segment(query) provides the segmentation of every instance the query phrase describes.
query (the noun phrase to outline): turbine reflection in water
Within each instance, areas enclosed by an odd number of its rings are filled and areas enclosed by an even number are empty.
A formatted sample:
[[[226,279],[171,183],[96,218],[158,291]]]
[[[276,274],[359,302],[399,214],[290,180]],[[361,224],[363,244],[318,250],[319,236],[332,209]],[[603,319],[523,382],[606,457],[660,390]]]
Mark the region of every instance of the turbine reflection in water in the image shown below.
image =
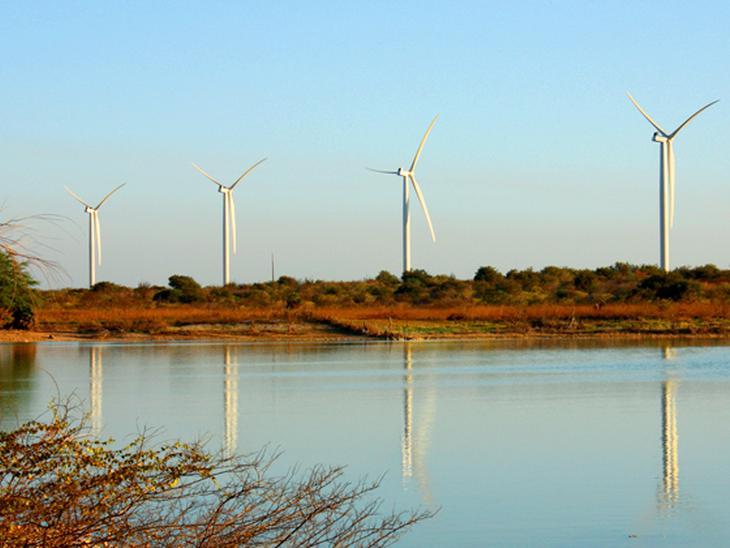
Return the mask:
[[[662,486],[659,501],[659,508],[662,513],[675,508],[679,501],[678,439],[676,413],[676,396],[678,384],[676,379],[669,378],[662,383],[662,435],[663,463]],[[668,360],[676,358],[676,349],[669,347],[664,347],[664,358]]]
[[[93,434],[97,436],[101,433],[102,425],[102,408],[103,390],[102,346],[92,346],[89,350],[90,372],[90,421]]]
[[[431,438],[431,428],[435,412],[435,392],[422,384],[418,392],[419,397],[415,398],[414,391],[413,359],[412,352],[414,343],[410,342],[403,343],[404,358],[403,432],[401,445],[402,459],[402,478],[404,489],[408,489],[408,485],[414,478],[419,490],[423,493],[426,504],[431,504],[433,500],[429,479],[426,468],[426,458]],[[418,410],[417,421],[415,415],[414,409]]]
[[[410,343],[406,343],[404,349],[405,354],[404,359],[404,369],[406,372],[404,376],[404,423],[401,452],[402,452],[402,474],[404,482],[413,475],[413,463],[412,426],[412,405],[413,377],[411,373],[412,367],[412,356]]]
[[[237,409],[238,387],[238,373],[237,358],[234,353],[232,358],[232,345],[226,345],[224,351],[224,423],[223,452],[225,456],[233,456],[237,451],[237,423],[238,413]]]

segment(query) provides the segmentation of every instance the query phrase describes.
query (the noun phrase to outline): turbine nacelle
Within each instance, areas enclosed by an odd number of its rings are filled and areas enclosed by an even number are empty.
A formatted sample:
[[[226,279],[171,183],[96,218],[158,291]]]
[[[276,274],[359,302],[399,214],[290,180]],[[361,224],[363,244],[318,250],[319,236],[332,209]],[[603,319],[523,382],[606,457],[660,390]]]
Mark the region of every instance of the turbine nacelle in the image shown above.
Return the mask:
[[[411,173],[413,172],[403,169],[405,168],[398,168],[397,174],[402,177],[407,177],[413,174]]]
[[[669,141],[670,139],[663,135],[657,132],[655,132],[652,139],[654,142],[665,143]]]

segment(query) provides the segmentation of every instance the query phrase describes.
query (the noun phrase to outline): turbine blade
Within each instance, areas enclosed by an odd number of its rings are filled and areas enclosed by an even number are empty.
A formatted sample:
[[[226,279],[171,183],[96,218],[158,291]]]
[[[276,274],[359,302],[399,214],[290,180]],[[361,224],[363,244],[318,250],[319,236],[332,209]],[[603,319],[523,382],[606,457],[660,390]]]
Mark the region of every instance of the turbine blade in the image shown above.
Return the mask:
[[[437,114],[428,129],[421,142],[413,161],[410,171],[413,172],[427,138],[435,122],[439,115]]]
[[[419,200],[421,204],[427,220],[431,233],[433,241],[435,242],[435,236],[434,232],[428,211],[420,188],[413,174],[411,174],[410,177]]]
[[[398,172],[396,171],[390,171],[378,170],[366,167],[365,169],[375,172],[387,174],[391,174],[398,175]]]
[[[704,110],[708,108],[718,102],[720,100],[717,100],[710,103],[699,110],[695,113],[689,118],[670,135],[669,134],[668,138],[671,139],[690,121],[700,113]]]
[[[627,94],[632,102],[650,123],[660,132],[663,136],[668,137],[667,133],[657,124],[651,119],[645,111],[644,111],[627,91]]]
[[[105,201],[114,193],[122,187],[127,183],[123,183],[117,187],[106,196],[98,205],[95,209],[98,210]]]
[[[232,237],[232,244],[233,252],[236,253],[236,231],[235,208],[232,193],[229,191],[227,195],[231,225]]]
[[[75,198],[80,202],[87,207],[91,208],[91,206],[87,203],[81,199],[71,191],[64,185],[64,188]]]
[[[673,225],[675,195],[674,197],[675,190],[675,164],[673,146],[671,140],[667,140],[667,145],[668,168],[669,184],[670,217],[670,224],[669,222],[670,229]]]
[[[206,177],[221,187],[225,187],[221,183],[216,180],[204,172],[197,166],[193,163],[191,162],[192,165],[200,172]]]
[[[100,266],[102,262],[101,253],[101,245],[100,226],[100,222],[98,216],[98,212],[95,210],[93,210],[92,216],[95,229],[96,237],[97,251],[98,263]]]
[[[240,177],[230,188],[232,190],[245,176],[257,166],[267,159],[268,158],[264,158],[264,159],[260,161],[255,164]]]

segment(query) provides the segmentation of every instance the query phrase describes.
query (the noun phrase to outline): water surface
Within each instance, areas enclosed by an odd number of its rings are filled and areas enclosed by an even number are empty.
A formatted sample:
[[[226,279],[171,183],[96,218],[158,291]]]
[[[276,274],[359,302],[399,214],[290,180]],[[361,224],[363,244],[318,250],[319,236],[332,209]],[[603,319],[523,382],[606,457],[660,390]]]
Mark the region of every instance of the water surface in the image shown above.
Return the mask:
[[[397,544],[402,547],[487,546],[718,546],[730,542],[730,505],[725,494],[729,485],[730,348],[717,342],[679,341],[619,342],[559,341],[515,342],[443,341],[439,342],[243,344],[219,343],[54,343],[0,345],[0,388],[4,427],[41,415],[51,398],[75,394],[83,400],[93,427],[104,437],[122,438],[141,429],[162,427],[161,439],[208,436],[211,450],[253,452],[265,445],[285,451],[279,467],[320,463],[347,464],[350,477],[386,475],[379,494],[398,507],[442,508],[436,518],[417,527]]]

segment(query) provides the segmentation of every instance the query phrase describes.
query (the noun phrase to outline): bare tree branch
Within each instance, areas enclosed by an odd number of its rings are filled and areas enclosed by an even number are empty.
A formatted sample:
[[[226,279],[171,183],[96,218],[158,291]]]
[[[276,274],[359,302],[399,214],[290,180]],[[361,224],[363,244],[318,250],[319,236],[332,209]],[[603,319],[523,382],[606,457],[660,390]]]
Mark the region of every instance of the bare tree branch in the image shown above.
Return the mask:
[[[293,469],[281,476],[269,472],[278,455],[265,449],[249,455],[229,457],[205,452],[202,442],[153,445],[144,432],[122,449],[113,448],[112,440],[103,441],[92,438],[84,419],[73,419],[78,410],[68,403],[52,404],[48,421],[30,421],[11,431],[0,432],[0,537],[6,547],[41,547],[52,548],[64,546],[232,548],[236,547],[285,548],[347,547],[378,548],[389,546],[416,523],[433,515],[428,511],[381,513],[382,500],[373,495],[382,480],[346,482],[343,467],[316,466],[303,472]]]

